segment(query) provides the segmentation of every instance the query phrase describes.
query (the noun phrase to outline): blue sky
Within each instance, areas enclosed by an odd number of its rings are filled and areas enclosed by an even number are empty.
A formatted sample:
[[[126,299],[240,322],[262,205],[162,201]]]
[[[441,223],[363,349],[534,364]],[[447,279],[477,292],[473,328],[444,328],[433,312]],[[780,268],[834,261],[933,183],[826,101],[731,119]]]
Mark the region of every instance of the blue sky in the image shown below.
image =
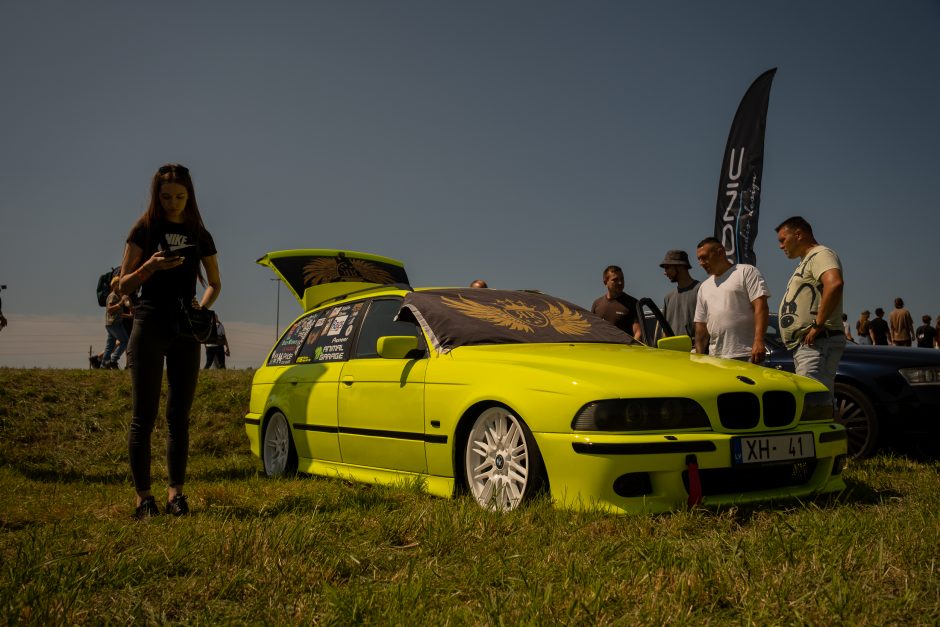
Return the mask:
[[[940,177],[940,3],[934,1],[870,2],[269,2],[76,2],[36,0],[4,3],[0,9],[0,183],[0,284],[8,327],[0,335],[0,365],[84,366],[88,343],[103,344],[103,314],[92,294],[98,273],[119,263],[127,230],[146,205],[148,180],[162,162],[182,162],[192,170],[201,212],[218,245],[223,287],[217,310],[242,336],[232,336],[235,365],[258,366],[275,333],[275,284],[255,260],[267,251],[303,247],[347,248],[402,259],[414,285],[464,285],[481,276],[494,288],[537,288],[586,306],[602,292],[600,272],[610,262],[624,266],[629,293],[661,299],[670,287],[657,265],[668,248],[687,249],[712,232],[721,158],[734,110],[750,82],[768,68],[779,67],[770,96],[757,256],[777,304],[794,263],[777,250],[772,226],[796,213],[810,220],[820,241],[838,250],[846,271],[846,310],[854,320],[863,308],[889,307],[902,295],[915,317],[940,314],[935,267]],[[300,313],[295,301],[281,290],[280,324]]]

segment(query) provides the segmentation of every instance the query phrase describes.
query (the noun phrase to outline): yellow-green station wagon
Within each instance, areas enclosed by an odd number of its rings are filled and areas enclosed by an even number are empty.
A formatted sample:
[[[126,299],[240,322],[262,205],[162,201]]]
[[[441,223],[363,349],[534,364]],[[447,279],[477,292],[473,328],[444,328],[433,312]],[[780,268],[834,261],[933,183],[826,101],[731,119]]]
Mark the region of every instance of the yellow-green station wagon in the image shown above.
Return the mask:
[[[316,249],[273,252],[258,261],[278,273],[304,307],[304,313],[286,329],[254,377],[245,425],[252,452],[261,458],[267,475],[302,472],[381,484],[419,481],[429,493],[448,497],[467,492],[483,507],[506,511],[545,491],[558,507],[636,513],[669,511],[695,505],[718,506],[816,495],[844,490],[841,473],[846,455],[846,431],[832,420],[832,407],[823,386],[814,380],[741,362],[691,354],[688,336],[660,340],[658,348],[645,346],[583,308],[539,292],[464,288],[420,289],[410,288],[403,264],[393,259],[350,251]]]

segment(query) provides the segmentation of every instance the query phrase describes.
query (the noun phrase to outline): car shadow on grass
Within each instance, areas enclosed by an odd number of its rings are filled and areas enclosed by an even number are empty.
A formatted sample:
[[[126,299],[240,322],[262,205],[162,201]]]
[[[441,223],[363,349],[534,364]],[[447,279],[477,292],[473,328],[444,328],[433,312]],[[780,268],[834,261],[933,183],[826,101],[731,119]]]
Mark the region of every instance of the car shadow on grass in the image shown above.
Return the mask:
[[[730,515],[738,525],[746,525],[759,515],[774,511],[781,512],[810,508],[820,510],[836,510],[843,507],[857,505],[881,505],[904,496],[901,492],[893,489],[877,489],[861,481],[845,479],[846,489],[839,493],[825,494],[807,499],[787,498],[759,503],[702,508],[716,515]]]
[[[890,444],[883,449],[882,454],[887,454],[917,462],[926,463],[935,463],[940,461],[940,445],[936,444],[934,440],[926,438],[915,442]]]
[[[850,504],[855,505],[880,505],[892,500],[895,500],[903,497],[902,493],[893,489],[878,489],[858,480],[844,479],[847,487],[845,491],[839,495],[833,495],[829,497],[836,505]]]

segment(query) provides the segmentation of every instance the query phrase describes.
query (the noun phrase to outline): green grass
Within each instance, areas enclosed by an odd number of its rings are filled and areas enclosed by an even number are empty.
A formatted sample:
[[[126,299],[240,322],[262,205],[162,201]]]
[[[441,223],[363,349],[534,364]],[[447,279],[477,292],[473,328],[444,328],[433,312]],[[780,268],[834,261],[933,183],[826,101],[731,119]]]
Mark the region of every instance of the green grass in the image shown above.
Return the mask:
[[[665,516],[622,516],[555,511],[545,499],[503,516],[483,511],[467,498],[447,500],[428,497],[416,486],[385,488],[310,477],[270,481],[248,451],[241,420],[247,406],[250,372],[204,372],[193,413],[188,493],[194,516],[178,519],[162,517],[137,524],[129,518],[133,496],[126,460],[126,433],[130,412],[130,385],[126,371],[0,370],[0,590],[0,620],[10,624],[167,623],[204,624],[699,624],[940,624],[940,464],[885,456],[850,465],[845,475],[852,488],[839,498],[758,508],[682,512]],[[164,426],[158,423],[154,451],[154,480],[166,472],[161,460]]]

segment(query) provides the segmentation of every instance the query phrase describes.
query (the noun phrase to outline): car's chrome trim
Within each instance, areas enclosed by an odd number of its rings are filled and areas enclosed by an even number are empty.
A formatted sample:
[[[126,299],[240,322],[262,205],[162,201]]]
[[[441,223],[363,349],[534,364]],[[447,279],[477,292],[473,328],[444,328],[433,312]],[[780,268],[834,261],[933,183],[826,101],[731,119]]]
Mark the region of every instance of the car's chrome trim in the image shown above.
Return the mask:
[[[577,453],[582,454],[609,455],[632,455],[655,454],[712,452],[718,449],[713,442],[703,441],[694,441],[692,442],[663,442],[641,443],[600,443],[578,442],[572,443],[573,450]]]
[[[381,437],[393,439],[412,440],[423,441],[427,443],[438,444],[447,444],[447,436],[432,435],[421,433],[393,431],[319,425],[300,423],[294,423],[292,428],[302,431],[311,431],[351,435],[360,435],[374,437]]]

